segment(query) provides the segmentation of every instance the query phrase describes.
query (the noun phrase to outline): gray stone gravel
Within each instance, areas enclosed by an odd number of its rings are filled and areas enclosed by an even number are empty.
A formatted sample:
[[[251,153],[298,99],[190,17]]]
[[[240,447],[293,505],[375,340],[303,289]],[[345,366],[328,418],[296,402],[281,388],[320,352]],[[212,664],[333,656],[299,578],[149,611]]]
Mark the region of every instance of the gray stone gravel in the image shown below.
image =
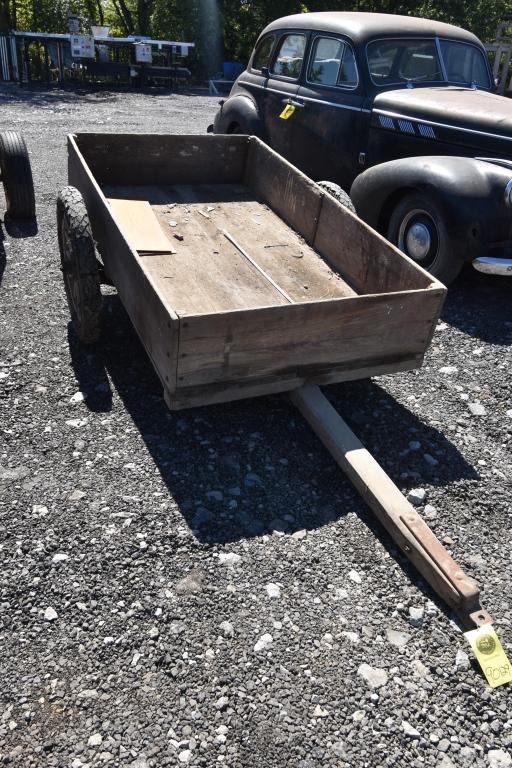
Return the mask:
[[[512,747],[511,687],[490,691],[477,669],[456,652],[469,650],[454,620],[394,547],[287,399],[277,396],[172,414],[167,412],[157,378],[112,290],[105,299],[104,340],[90,351],[81,348],[71,330],[59,267],[55,227],[55,195],[66,182],[65,133],[78,130],[203,132],[215,113],[216,100],[196,94],[31,91],[0,87],[3,127],[23,131],[32,155],[39,215],[37,235],[4,224],[0,260],[0,648],[0,761],[17,767],[168,766],[330,768],[511,766]],[[429,523],[467,571],[485,585],[485,604],[510,655],[512,637],[510,531],[512,371],[511,282],[468,273],[453,287],[422,371],[327,388],[326,393],[404,492],[424,488]],[[481,405],[473,416],[468,404]]]

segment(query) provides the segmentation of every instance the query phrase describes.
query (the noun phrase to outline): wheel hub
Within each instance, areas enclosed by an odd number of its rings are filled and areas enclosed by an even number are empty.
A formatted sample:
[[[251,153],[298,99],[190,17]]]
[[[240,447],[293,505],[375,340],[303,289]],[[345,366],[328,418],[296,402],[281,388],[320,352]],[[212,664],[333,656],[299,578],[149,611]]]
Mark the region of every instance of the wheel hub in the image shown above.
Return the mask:
[[[421,222],[415,222],[408,230],[405,239],[406,252],[415,260],[423,260],[430,250],[432,241],[431,235],[427,226]]]
[[[439,248],[439,232],[435,221],[431,214],[421,209],[414,209],[407,212],[403,218],[399,228],[397,242],[398,248],[427,269],[433,264],[437,256]]]

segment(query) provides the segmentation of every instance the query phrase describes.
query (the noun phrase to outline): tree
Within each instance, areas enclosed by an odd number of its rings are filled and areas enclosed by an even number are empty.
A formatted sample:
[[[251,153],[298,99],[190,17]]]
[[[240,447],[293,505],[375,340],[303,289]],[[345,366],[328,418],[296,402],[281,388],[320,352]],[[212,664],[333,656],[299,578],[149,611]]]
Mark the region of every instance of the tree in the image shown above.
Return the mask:
[[[257,37],[267,23],[282,16],[305,11],[360,10],[422,16],[452,23],[469,29],[485,40],[492,40],[500,18],[510,7],[510,0],[0,0],[0,26],[39,31],[66,32],[68,10],[72,10],[93,23],[108,24],[115,33],[128,34],[136,32],[164,39],[185,39],[197,42],[197,55],[206,63],[209,59],[219,61],[225,57],[246,61]]]

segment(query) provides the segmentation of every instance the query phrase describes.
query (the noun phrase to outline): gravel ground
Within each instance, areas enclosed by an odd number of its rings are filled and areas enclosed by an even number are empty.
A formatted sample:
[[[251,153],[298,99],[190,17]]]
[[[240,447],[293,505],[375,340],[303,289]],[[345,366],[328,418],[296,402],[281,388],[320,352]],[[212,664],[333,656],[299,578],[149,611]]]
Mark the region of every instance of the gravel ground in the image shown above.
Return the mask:
[[[287,399],[277,396],[171,414],[165,408],[159,383],[115,295],[106,298],[104,341],[85,352],[72,332],[59,269],[55,224],[55,195],[67,182],[65,135],[73,130],[204,132],[214,113],[217,100],[195,93],[177,95],[0,89],[3,127],[23,131],[31,152],[38,204],[38,233],[4,225],[0,253],[0,376],[1,688],[0,755],[4,764],[20,766],[200,766],[317,768],[511,766],[512,758],[511,687],[490,690],[467,653],[469,648],[454,619],[403,559]],[[467,273],[453,287],[422,371],[327,388],[326,393],[404,492],[424,487],[427,501],[419,509],[466,570],[485,586],[484,602],[509,653],[512,649],[510,523],[512,419],[510,282]]]

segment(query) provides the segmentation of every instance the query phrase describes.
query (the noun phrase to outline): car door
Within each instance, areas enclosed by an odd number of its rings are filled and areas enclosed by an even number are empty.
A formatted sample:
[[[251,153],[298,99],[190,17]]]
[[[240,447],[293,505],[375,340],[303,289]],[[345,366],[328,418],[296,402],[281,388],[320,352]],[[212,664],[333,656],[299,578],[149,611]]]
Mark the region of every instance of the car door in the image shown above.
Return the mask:
[[[263,114],[265,95],[265,88],[268,77],[269,68],[279,35],[275,32],[271,32],[259,40],[249,61],[247,68],[238,78],[235,86],[230,95],[237,95],[241,92],[247,92],[250,96],[256,105],[257,111],[260,116]]]
[[[364,92],[353,48],[346,39],[329,34],[316,33],[311,43],[308,65],[303,68],[302,82],[294,99],[303,106],[293,116],[293,138],[292,161],[313,179],[334,181],[347,190],[360,170],[358,160],[360,150],[359,139]]]
[[[263,119],[267,141],[273,149],[288,159],[292,159],[292,132],[294,115],[289,119],[284,119],[280,117],[288,102],[293,102],[299,88],[299,81],[302,71],[308,36],[306,32],[298,31],[282,32],[277,44],[269,69],[264,71],[268,76],[265,83],[260,104],[260,112]]]

